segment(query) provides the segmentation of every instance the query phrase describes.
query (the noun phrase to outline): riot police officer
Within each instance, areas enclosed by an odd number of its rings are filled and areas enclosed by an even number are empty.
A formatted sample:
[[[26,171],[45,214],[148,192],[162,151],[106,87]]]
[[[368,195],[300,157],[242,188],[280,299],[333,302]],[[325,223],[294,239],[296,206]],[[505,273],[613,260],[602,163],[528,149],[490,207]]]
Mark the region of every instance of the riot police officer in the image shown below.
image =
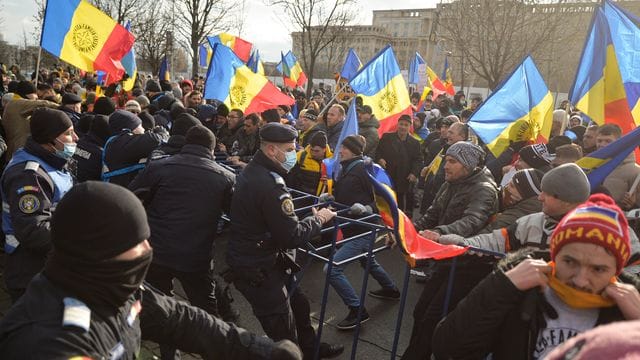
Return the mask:
[[[315,334],[309,322],[308,302],[299,289],[293,293],[290,300],[286,285],[291,281],[291,274],[297,266],[288,251],[303,245],[319,234],[322,226],[337,214],[326,208],[313,212],[312,216],[299,220],[294,211],[294,204],[283,177],[296,163],[295,141],[297,134],[293,127],[276,123],[269,123],[260,130],[260,149],[238,177],[231,205],[231,235],[227,251],[227,261],[232,270],[234,284],[251,305],[266,334],[275,341],[286,339],[298,342],[307,357],[312,353]],[[320,357],[334,357],[343,351],[343,347],[322,344]],[[303,331],[296,333],[296,326]]]
[[[25,146],[14,153],[2,176],[1,184],[3,204],[2,225],[5,236],[4,250],[7,255],[4,276],[8,291],[14,302],[23,294],[28,283],[43,267],[48,253],[51,248],[50,233],[50,217],[58,202],[73,185],[73,179],[67,168],[68,161],[73,156],[78,139],[71,120],[63,111],[39,107],[31,116],[30,125],[31,136],[27,140]]]
[[[183,350],[200,354],[206,359],[301,359],[301,354],[295,345],[287,341],[275,344],[265,337],[259,337],[208,315],[203,311],[162,295],[146,285],[141,286],[152,257],[152,250],[148,242],[150,231],[143,206],[133,193],[115,184],[87,181],[72,188],[60,202],[51,222],[51,238],[53,249],[43,272],[34,278],[23,297],[13,306],[0,322],[0,357],[10,359],[22,358],[45,359],[71,358],[114,359],[135,359],[139,355],[141,338],[175,346]]]

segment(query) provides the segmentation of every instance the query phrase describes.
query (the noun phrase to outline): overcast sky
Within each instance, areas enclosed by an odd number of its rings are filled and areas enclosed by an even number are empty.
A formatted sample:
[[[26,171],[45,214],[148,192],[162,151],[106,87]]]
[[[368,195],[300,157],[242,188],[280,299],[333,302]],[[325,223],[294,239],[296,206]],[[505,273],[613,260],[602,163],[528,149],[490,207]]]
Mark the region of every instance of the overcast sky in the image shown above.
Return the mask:
[[[253,43],[260,51],[263,61],[274,61],[279,60],[281,50],[288,51],[291,47],[291,40],[290,33],[292,29],[284,25],[282,12],[279,8],[266,6],[264,0],[246,0],[245,26],[242,37]],[[3,0],[0,13],[3,20],[1,30],[5,40],[11,43],[21,43],[23,28],[31,45],[35,45],[36,40],[31,35],[36,25],[32,20],[36,10],[35,0]],[[410,9],[435,7],[439,0],[396,0],[392,2],[388,0],[360,0],[358,6],[361,10],[358,24],[371,24],[372,10],[391,9]]]

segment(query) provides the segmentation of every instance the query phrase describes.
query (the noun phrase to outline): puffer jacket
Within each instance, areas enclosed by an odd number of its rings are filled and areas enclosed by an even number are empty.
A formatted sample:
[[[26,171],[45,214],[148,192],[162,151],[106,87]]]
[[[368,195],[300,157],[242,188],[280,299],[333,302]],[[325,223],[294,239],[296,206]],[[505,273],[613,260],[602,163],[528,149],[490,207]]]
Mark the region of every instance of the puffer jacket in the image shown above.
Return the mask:
[[[423,216],[414,223],[419,230],[430,229],[443,234],[455,234],[466,237],[476,234],[487,224],[491,215],[495,214],[498,208],[498,192],[496,184],[488,168],[484,167],[474,171],[470,176],[455,182],[445,182],[439,190],[433,203]]]

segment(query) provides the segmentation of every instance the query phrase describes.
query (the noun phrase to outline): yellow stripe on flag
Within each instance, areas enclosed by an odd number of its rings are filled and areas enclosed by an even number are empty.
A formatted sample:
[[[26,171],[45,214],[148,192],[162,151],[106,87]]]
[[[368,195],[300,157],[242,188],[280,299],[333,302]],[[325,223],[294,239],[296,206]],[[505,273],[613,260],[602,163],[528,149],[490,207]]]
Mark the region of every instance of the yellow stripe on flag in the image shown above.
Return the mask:
[[[87,71],[94,71],[93,62],[98,56],[112,32],[116,22],[108,16],[92,5],[85,1],[81,1],[75,11],[69,31],[66,35],[59,57],[68,62]]]
[[[384,119],[392,115],[397,114],[407,109],[410,104],[410,99],[402,75],[398,74],[391,79],[382,90],[372,96],[367,96],[360,94],[357,96],[361,96],[363,100],[363,104],[371,106],[374,114],[377,119]]]
[[[238,67],[235,74],[231,81],[229,91],[229,95],[224,102],[230,109],[236,108],[244,111],[250,104],[252,100],[262,89],[268,81],[264,76],[258,76],[246,66]]]

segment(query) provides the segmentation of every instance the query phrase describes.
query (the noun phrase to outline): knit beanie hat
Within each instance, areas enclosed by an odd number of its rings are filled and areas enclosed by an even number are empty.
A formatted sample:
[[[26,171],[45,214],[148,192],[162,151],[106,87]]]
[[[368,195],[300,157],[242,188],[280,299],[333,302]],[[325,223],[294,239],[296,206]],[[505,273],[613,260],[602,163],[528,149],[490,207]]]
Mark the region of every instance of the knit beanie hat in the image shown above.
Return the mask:
[[[186,133],[185,140],[185,144],[191,144],[200,145],[212,150],[216,147],[216,140],[215,136],[211,130],[206,127],[202,125],[195,125],[189,129]]]
[[[631,251],[628,224],[625,216],[612,198],[603,194],[594,194],[584,203],[564,216],[551,235],[550,249],[551,253],[551,259],[554,260],[564,245],[574,242],[591,243],[606,248],[616,259],[616,274],[620,273],[630,257]]]
[[[146,92],[153,92],[155,93],[160,92],[162,91],[159,83],[155,80],[148,80],[146,84],[145,91]]]
[[[135,100],[140,104],[141,108],[145,108],[150,105],[150,102],[148,98],[144,95],[137,96]]]
[[[106,142],[110,136],[111,132],[109,126],[109,118],[104,115],[95,115],[91,124],[89,132],[96,136],[104,142]]]
[[[103,182],[89,181],[74,186],[62,199],[58,204],[51,220],[51,239],[56,252],[61,252],[69,256],[98,261],[113,258],[149,238],[150,232],[144,207],[140,201],[133,193],[118,185]]]
[[[33,113],[31,117],[30,124],[31,137],[37,144],[45,144],[53,142],[58,136],[69,129],[73,124],[69,117],[63,112],[59,110],[47,108],[37,108]]]
[[[142,110],[140,104],[135,100],[130,100],[126,102],[125,107],[126,110],[131,112],[135,111],[139,114]]]
[[[112,134],[116,134],[120,133],[124,129],[133,130],[142,124],[141,119],[136,115],[130,112],[123,110],[117,110],[109,116],[109,126]]]
[[[116,109],[115,104],[111,98],[107,97],[101,97],[96,100],[96,101],[94,105],[94,113],[108,116],[112,114]]]
[[[229,115],[230,111],[226,104],[222,103],[220,103],[217,108],[217,115],[226,117],[227,116]]]
[[[342,145],[349,149],[355,156],[362,155],[366,144],[366,140],[363,136],[359,135],[350,135],[343,140]]]
[[[452,156],[464,166],[467,170],[472,171],[482,163],[485,154],[483,150],[478,146],[472,143],[464,141],[460,141],[450,146],[446,153],[447,156]]]
[[[545,174],[541,182],[541,190],[546,193],[553,196],[562,201],[570,203],[581,203],[587,200],[590,194],[590,183],[584,171],[577,165],[573,163],[567,163],[554,168]]]
[[[27,95],[36,93],[36,89],[35,85],[31,82],[26,80],[21,80],[17,85],[17,87],[15,93],[22,97],[23,98],[27,98]]]
[[[186,136],[188,130],[197,125],[202,125],[201,121],[195,117],[191,115],[186,113],[181,113],[176,119],[173,123],[173,125],[170,131],[170,135],[179,135]]]
[[[535,168],[539,168],[550,165],[552,158],[545,144],[534,144],[523,147],[519,152],[520,158],[529,165]]]
[[[325,148],[327,144],[327,138],[324,132],[316,132],[311,138],[309,142],[310,146],[313,147],[315,146]]]
[[[317,121],[318,114],[315,110],[311,109],[307,109],[303,116],[305,118],[312,121]]]
[[[531,197],[538,196],[541,192],[541,180],[545,174],[541,171],[536,169],[524,169],[516,172],[513,176],[511,181],[514,185],[524,200]]]
[[[150,113],[145,110],[139,113],[138,116],[141,120],[142,125],[145,130],[150,130],[154,128],[156,126],[154,117]]]
[[[199,105],[198,108],[196,117],[202,122],[208,121],[206,120],[208,119],[213,119],[217,114],[216,108],[211,105],[207,104],[202,104],[204,105]]]

